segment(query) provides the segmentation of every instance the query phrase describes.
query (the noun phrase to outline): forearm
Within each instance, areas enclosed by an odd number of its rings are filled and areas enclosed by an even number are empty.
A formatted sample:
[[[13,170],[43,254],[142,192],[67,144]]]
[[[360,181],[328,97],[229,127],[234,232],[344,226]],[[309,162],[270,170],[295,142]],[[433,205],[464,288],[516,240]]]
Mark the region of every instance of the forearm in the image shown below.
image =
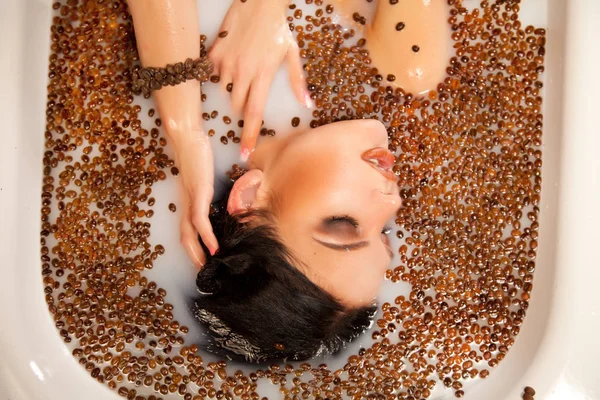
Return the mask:
[[[200,54],[200,36],[196,0],[128,0],[129,8],[133,19],[138,50],[143,67],[161,67],[179,62],[183,62],[188,58],[197,59]],[[189,80],[178,85],[165,87],[153,92],[153,96],[168,134],[176,141],[187,135],[194,135],[201,131],[202,126],[201,111],[201,83],[196,80]]]

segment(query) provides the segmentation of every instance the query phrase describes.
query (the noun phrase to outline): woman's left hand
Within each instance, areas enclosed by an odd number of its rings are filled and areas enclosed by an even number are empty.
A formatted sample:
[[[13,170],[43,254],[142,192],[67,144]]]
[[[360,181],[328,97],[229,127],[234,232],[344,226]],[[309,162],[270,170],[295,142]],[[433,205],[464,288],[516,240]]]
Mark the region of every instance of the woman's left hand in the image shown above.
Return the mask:
[[[253,151],[260,131],[265,107],[271,84],[282,61],[287,59],[289,76],[292,88],[299,102],[309,108],[312,104],[306,85],[298,48],[286,21],[286,8],[289,0],[249,0],[245,2],[234,0],[221,26],[220,32],[209,54],[215,66],[215,74],[220,75],[220,81],[224,89],[231,83],[232,108],[237,112],[244,110],[244,124],[241,145],[241,156],[244,161]]]
[[[219,247],[217,239],[214,234],[209,217],[210,207],[214,191],[214,164],[212,150],[209,138],[202,129],[191,129],[185,132],[171,132],[175,153],[175,160],[180,172],[179,186],[181,207],[180,236],[181,243],[196,266],[200,268],[206,263],[206,257],[198,239],[198,235],[211,254],[215,254]]]

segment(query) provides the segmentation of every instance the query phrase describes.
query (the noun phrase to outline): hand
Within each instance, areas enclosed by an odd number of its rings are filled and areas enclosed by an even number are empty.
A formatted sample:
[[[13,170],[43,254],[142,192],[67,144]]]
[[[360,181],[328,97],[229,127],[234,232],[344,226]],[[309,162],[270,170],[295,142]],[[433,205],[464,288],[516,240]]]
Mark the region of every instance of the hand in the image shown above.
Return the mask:
[[[282,61],[287,59],[289,76],[294,93],[300,103],[310,108],[312,104],[306,85],[299,53],[299,49],[289,29],[286,19],[287,0],[251,0],[246,2],[234,1],[229,10],[221,26],[220,33],[227,32],[226,36],[218,37],[209,54],[215,66],[215,74],[220,74],[220,81],[224,89],[229,83],[233,84],[232,93],[232,108],[237,112],[244,110],[244,125],[241,144],[241,156],[244,162],[254,149],[259,133],[270,86]]]
[[[180,172],[180,179],[179,184],[182,216],[180,223],[180,237],[181,243],[196,266],[201,268],[206,260],[206,256],[198,240],[198,233],[202,241],[213,255],[218,249],[218,242],[213,232],[209,217],[210,206],[214,191],[214,171],[212,151],[208,137],[201,129],[184,135],[178,135],[175,144],[176,162]]]

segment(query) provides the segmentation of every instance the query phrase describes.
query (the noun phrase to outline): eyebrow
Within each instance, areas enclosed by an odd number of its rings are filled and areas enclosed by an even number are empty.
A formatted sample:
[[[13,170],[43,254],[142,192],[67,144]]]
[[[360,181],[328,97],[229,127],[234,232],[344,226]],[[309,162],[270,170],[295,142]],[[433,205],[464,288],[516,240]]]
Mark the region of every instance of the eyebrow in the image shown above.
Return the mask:
[[[323,241],[319,240],[320,239],[313,238],[316,242],[325,247],[338,251],[354,251],[359,250],[370,245],[368,241],[362,241],[349,244],[336,244]],[[390,258],[393,259],[393,254],[391,250],[386,246],[386,250]]]

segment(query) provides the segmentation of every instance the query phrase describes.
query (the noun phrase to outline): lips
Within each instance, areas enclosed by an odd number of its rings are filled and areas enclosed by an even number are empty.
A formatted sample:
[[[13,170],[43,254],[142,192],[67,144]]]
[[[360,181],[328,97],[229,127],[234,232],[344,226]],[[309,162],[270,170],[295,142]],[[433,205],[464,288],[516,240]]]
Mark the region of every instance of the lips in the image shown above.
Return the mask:
[[[378,147],[366,151],[362,153],[361,158],[368,163],[377,170],[387,179],[392,181],[396,181],[397,177],[392,170],[395,163],[395,156],[388,150],[382,147]]]

